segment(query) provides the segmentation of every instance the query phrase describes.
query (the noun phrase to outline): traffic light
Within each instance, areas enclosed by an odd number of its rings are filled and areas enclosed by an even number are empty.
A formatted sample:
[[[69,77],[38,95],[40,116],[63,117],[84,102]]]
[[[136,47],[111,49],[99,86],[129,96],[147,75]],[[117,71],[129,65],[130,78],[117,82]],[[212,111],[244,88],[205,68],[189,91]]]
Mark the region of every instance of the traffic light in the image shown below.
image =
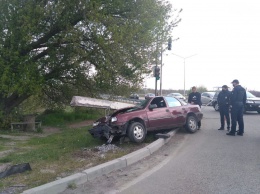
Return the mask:
[[[160,78],[160,69],[157,65],[154,70],[154,75],[156,78],[156,80],[159,80]]]
[[[171,50],[172,42],[171,36],[168,40],[168,50]]]

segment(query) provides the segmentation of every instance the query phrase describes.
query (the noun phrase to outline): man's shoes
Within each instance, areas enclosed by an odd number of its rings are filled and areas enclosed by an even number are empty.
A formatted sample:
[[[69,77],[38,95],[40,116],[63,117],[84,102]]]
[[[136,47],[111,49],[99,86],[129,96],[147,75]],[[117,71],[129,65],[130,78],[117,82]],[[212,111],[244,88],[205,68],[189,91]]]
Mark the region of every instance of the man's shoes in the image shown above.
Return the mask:
[[[224,128],[222,127],[217,130],[224,130]]]
[[[243,136],[243,133],[238,132],[237,135],[242,136]]]
[[[235,136],[235,133],[234,133],[228,132],[230,133],[226,133],[226,135]]]
[[[199,130],[200,130],[200,126],[196,129]]]

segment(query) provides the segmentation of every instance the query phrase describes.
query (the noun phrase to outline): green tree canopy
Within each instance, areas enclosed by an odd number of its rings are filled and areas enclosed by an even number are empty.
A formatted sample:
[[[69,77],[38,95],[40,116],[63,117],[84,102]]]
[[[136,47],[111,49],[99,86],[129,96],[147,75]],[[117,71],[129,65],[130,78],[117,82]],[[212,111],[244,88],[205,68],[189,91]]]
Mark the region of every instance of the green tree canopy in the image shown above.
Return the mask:
[[[166,1],[151,0],[58,0],[0,0],[0,110],[2,114],[9,114],[16,107],[32,95],[40,94],[49,100],[58,101],[68,101],[72,95],[94,95],[99,92],[117,92],[116,88],[121,88],[119,92],[124,92],[124,88],[138,88],[142,82],[142,75],[150,71],[148,66],[154,61],[151,57],[155,51],[154,47],[158,33],[167,28],[164,34],[166,40],[167,32],[173,25],[168,23],[168,19],[172,13],[171,7]]]

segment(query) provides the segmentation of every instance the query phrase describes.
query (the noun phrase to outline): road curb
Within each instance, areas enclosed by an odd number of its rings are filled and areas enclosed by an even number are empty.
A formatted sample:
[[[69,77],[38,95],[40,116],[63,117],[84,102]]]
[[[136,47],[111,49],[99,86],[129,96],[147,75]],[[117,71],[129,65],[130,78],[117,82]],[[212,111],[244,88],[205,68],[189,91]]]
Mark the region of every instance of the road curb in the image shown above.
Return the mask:
[[[55,194],[60,193],[67,189],[70,186],[77,186],[87,182],[94,179],[98,177],[109,173],[116,170],[126,167],[139,161],[143,159],[148,156],[152,155],[154,152],[158,150],[170,140],[178,130],[177,128],[176,130],[169,132],[170,138],[164,139],[160,138],[147,146],[117,159],[107,162],[72,175],[52,182],[27,190],[23,191],[22,194],[44,194],[48,193],[49,194]]]

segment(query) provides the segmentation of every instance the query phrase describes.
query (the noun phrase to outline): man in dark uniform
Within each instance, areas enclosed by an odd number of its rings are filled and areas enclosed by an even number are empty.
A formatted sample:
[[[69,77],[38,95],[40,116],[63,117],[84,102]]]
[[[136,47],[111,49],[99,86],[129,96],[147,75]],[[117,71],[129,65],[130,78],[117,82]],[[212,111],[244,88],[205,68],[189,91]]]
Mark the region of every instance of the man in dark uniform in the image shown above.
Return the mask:
[[[239,85],[239,81],[235,79],[235,80],[232,81],[233,87],[234,87],[231,93],[230,99],[231,109],[231,120],[232,124],[231,126],[231,130],[227,135],[235,136],[237,122],[238,122],[239,128],[237,135],[243,136],[244,130],[244,128],[243,113],[246,102],[246,93],[245,89],[241,86]]]
[[[228,132],[230,129],[230,118],[229,114],[230,100],[230,91],[228,91],[228,87],[227,85],[223,85],[222,87],[222,91],[218,94],[217,100],[219,107],[220,116],[221,126],[218,130],[224,130],[225,122],[225,118],[226,120]]]
[[[188,103],[198,105],[201,107],[202,104],[201,99],[201,95],[198,91],[197,93],[197,90],[195,86],[192,87],[192,92],[189,94],[188,99]],[[199,121],[198,124],[198,130],[200,129],[201,125],[201,121]]]

